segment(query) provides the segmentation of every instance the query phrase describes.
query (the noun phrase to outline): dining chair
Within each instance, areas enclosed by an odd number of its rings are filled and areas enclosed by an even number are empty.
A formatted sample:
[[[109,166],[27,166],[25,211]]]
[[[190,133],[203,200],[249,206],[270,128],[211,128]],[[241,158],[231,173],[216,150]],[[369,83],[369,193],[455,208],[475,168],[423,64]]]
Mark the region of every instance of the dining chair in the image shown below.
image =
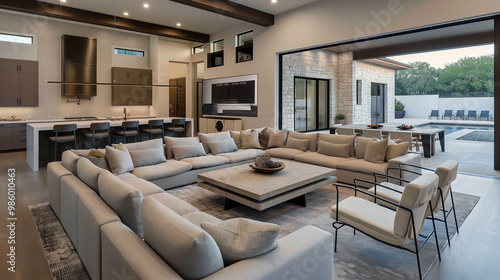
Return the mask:
[[[373,129],[364,129],[366,130],[362,130],[362,137],[372,138],[374,137],[378,139],[382,139],[382,132],[381,130]]]
[[[161,135],[162,139],[165,135],[164,134],[164,127],[163,129],[164,124],[164,120],[162,119],[156,119],[152,120],[149,120],[148,123],[148,128],[145,128],[141,130],[141,132],[148,135],[150,141],[152,135]]]
[[[338,127],[337,130],[337,134],[340,135],[356,135],[355,130],[351,128],[346,128]]]
[[[50,142],[54,142],[54,156],[53,160],[56,161],[57,157],[57,148],[58,144],[68,143],[73,142],[73,148],[75,149],[77,148],[76,137],[77,124],[65,124],[63,125],[54,125],[53,127],[53,131],[55,134],[55,136],[50,136],[49,139],[49,163],[50,161]]]
[[[414,136],[413,137],[412,132],[407,131],[403,131],[397,132],[399,131],[392,131],[394,132],[390,132],[389,136],[391,140],[397,139],[401,139],[404,142],[409,142],[411,146],[410,145],[410,150],[413,150],[413,147],[415,147],[417,152],[418,150],[419,152],[419,147],[420,145],[418,136]]]
[[[88,132],[84,134],[85,138],[87,139],[91,139],[92,143],[92,148],[95,148],[95,139],[107,139],[106,144],[111,145],[110,135],[109,133],[110,123],[108,122],[100,122],[98,123],[92,123],[90,124],[90,128],[91,132]]]
[[[186,124],[185,119],[174,119],[170,122],[172,123],[166,123],[165,125],[165,129],[168,131],[173,133],[173,136],[176,136],[176,134],[182,133],[185,138],[186,134]]]
[[[116,131],[115,134],[119,136],[123,137],[123,143],[127,143],[127,138],[131,138],[131,137],[135,140],[135,139],[139,139],[139,121],[124,121],[121,126],[121,130]]]

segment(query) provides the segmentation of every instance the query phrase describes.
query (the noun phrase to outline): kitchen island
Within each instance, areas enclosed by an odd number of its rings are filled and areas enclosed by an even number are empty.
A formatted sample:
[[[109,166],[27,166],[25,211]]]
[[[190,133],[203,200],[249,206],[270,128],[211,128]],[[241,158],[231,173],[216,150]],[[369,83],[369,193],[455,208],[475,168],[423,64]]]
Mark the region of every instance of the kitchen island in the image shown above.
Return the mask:
[[[38,171],[41,164],[39,163],[46,164],[48,161],[48,137],[52,136],[53,126],[56,124],[61,124],[61,122],[40,122],[36,123],[27,123],[27,145],[26,149],[27,157],[27,163],[33,171]],[[78,130],[90,128],[90,123],[101,122],[110,122],[110,127],[121,127],[123,120],[115,120],[110,120],[77,121],[72,121],[62,122],[65,124],[77,124],[77,128]],[[140,125],[147,125],[148,121],[152,119],[163,119],[165,123],[171,123],[173,118],[131,118],[127,121],[139,121]],[[186,132],[187,136],[193,136],[194,134],[193,118],[185,118],[186,122]],[[83,148],[81,144],[77,149]]]

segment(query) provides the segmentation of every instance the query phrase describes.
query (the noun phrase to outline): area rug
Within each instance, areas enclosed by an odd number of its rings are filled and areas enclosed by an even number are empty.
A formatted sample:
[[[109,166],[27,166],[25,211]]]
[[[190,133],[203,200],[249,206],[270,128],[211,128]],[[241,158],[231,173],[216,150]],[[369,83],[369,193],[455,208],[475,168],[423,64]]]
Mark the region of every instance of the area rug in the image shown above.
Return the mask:
[[[28,206],[34,221],[47,261],[53,279],[79,279],[83,280],[90,279],[83,264],[80,259],[77,252],[56,216],[47,202],[41,204]]]
[[[457,138],[455,139],[458,140],[473,141],[484,142],[494,142],[494,132],[492,131],[474,131]]]
[[[281,227],[280,235],[284,236],[306,225],[313,225],[334,234],[334,230],[332,226],[333,220],[330,216],[330,209],[336,200],[336,190],[333,185],[329,185],[307,194],[307,207],[303,207],[287,202],[262,211],[258,211],[245,206],[239,206],[227,211],[223,211],[223,197],[194,185],[193,185],[169,190],[168,192],[188,202],[202,211],[224,220],[237,217],[243,217],[277,224]],[[346,227],[339,230],[337,253],[334,258],[334,273],[336,279],[418,279],[418,270],[415,254],[383,244],[359,232],[354,235],[352,228]],[[460,226],[478,202],[479,197],[454,192],[454,194],[458,222]],[[426,275],[437,258],[437,250],[433,236],[420,251],[422,274]],[[444,223],[436,222],[439,244],[442,251],[447,244]],[[451,237],[456,233],[455,223],[451,213],[448,223]],[[428,232],[432,227],[432,222],[427,220],[422,234]],[[343,199],[351,194],[343,192],[339,195]],[[455,249],[451,239],[451,250]],[[407,248],[414,248],[412,242]],[[451,201],[446,202],[448,208]]]

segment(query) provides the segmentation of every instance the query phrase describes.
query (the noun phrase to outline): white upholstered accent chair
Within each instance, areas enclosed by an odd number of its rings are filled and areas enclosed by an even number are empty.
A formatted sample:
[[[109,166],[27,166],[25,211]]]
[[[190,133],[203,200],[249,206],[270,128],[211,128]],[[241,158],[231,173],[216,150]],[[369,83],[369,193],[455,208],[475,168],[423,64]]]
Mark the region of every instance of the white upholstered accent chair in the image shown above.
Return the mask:
[[[332,224],[335,229],[335,245],[334,250],[336,253],[338,230],[345,225],[352,227],[377,240],[389,245],[409,251],[416,254],[420,279],[422,279],[419,251],[431,235],[428,236],[419,247],[417,239],[423,227],[425,221],[427,211],[431,205],[430,200],[436,194],[439,177],[435,174],[431,173],[426,173],[409,183],[403,191],[399,204],[398,204],[362,190],[358,190],[354,187],[340,184],[334,184],[337,188],[337,202],[331,209],[331,217],[336,221]],[[390,209],[365,199],[360,198],[356,196],[351,196],[339,202],[339,187],[348,188],[355,190],[355,195],[360,192],[394,206],[396,210]],[[414,250],[401,246],[413,240],[415,248]],[[441,260],[438,242],[436,235],[434,233],[439,260]]]
[[[362,137],[370,138],[374,138],[374,137],[378,139],[382,139],[382,132],[381,130],[371,129],[365,129],[367,130],[362,130]]]
[[[337,134],[340,135],[356,135],[355,130],[351,128],[346,128],[338,127],[337,130]]]
[[[444,222],[448,241],[450,245],[450,239],[447,218],[449,214],[453,211],[457,233],[459,232],[453,196],[451,187],[451,183],[456,179],[458,170],[458,162],[454,160],[449,160],[439,165],[435,170],[429,168],[406,164],[400,164],[400,168],[389,168],[398,170],[401,172],[408,172],[416,174],[420,174],[420,172],[416,172],[403,167],[409,167],[422,169],[432,171],[439,177],[438,188],[436,195],[432,198],[431,203],[433,207],[433,216],[443,212],[443,219],[435,218],[437,220]],[[370,188],[368,192],[397,204],[400,200],[405,187],[392,183],[386,182],[382,182],[379,184],[374,184],[374,187]],[[445,209],[445,203],[449,195],[450,196],[452,205],[450,209]],[[376,201],[380,204],[392,209],[396,209],[393,205],[385,203],[384,201]],[[376,183],[376,177],[384,177],[388,179],[392,176],[384,174],[374,173]],[[430,211],[428,211],[426,216],[431,217]],[[402,183],[407,183],[409,181],[401,180]]]

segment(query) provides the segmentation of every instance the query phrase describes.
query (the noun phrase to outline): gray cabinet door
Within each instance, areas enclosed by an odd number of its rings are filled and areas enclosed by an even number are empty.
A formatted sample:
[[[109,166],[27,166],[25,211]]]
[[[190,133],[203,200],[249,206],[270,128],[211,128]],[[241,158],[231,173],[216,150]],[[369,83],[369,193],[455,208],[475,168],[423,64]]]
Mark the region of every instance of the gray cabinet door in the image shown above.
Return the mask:
[[[26,61],[23,60],[19,61],[19,67],[20,65],[19,71],[22,73],[29,73],[38,74],[38,61]]]
[[[20,73],[19,77],[20,81],[19,90],[19,101],[18,105],[25,107],[34,107],[38,106],[38,73]]]
[[[119,67],[112,67],[112,82],[118,84],[128,84],[132,85],[127,87],[123,86],[112,86],[112,106],[135,105],[152,105],[152,89],[141,86],[142,85],[152,84],[152,70],[144,69],[125,68]]]
[[[19,102],[19,72],[0,72],[0,106],[7,107],[11,107],[18,106]]]
[[[18,68],[19,62],[18,60],[8,59],[0,59],[0,72],[18,72],[19,70],[19,66]]]

